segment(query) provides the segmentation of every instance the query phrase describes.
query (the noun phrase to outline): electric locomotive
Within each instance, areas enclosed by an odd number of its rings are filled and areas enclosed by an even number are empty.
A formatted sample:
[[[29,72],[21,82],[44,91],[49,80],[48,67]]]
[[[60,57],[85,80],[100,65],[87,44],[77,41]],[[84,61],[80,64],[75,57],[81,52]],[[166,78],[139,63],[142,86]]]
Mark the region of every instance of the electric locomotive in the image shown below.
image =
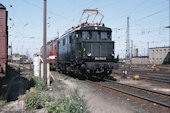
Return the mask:
[[[87,20],[86,22],[81,24],[76,27],[73,27],[69,30],[56,41],[57,58],[56,59],[57,68],[64,73],[69,72],[77,73],[74,75],[76,75],[89,78],[90,77],[95,76],[100,77],[102,78],[111,74],[112,73],[112,69],[118,69],[118,58],[115,58],[114,49],[114,41],[112,41],[112,32],[111,28],[105,27],[101,22],[99,23],[87,23]],[[98,10],[91,10],[87,9],[83,11],[90,11],[94,12],[94,11],[99,14]]]
[[[48,41],[46,45],[47,53],[46,52],[47,57],[47,61],[50,65],[50,70],[54,70],[52,71],[56,70],[56,63],[55,65],[56,61],[56,57],[57,53],[56,49],[56,45],[55,45],[58,38],[57,38],[54,40]],[[43,45],[40,50],[41,56],[42,59],[43,57]]]

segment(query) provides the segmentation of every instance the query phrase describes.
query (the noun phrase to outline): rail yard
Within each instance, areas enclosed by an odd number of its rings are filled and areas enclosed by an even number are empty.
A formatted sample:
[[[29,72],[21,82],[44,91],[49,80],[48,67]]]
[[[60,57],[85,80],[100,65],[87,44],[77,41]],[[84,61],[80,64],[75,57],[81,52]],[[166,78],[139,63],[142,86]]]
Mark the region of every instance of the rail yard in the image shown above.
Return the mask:
[[[66,73],[68,74],[63,74],[56,71],[50,71],[54,78],[53,82],[60,80],[67,82],[72,82],[68,84],[78,84],[76,87],[81,89],[81,93],[83,93],[86,88],[86,85],[100,94],[99,92],[111,99],[113,101],[115,101],[115,97],[117,99],[121,99],[121,101],[131,106],[135,107],[136,111],[131,109],[129,107],[127,108],[123,105],[118,105],[122,107],[124,106],[128,112],[129,109],[133,112],[142,112],[142,110],[153,113],[156,112],[165,112],[169,111],[170,105],[170,91],[169,86],[170,88],[169,80],[163,81],[162,81],[161,77],[156,79],[147,79],[139,76],[138,78],[134,78],[133,73],[127,74],[126,77],[122,74],[115,74],[115,72],[111,74],[111,77],[107,77],[102,80],[98,78],[92,78],[88,80],[83,80],[77,79],[77,76],[72,74]],[[12,84],[16,84],[16,88],[21,89],[12,94],[13,95],[21,95],[29,86],[29,82],[28,82],[33,74],[33,65],[27,64],[22,64],[10,63],[9,65],[11,70],[15,70],[16,75],[16,79],[15,76],[11,79],[10,77],[3,82],[3,89],[9,88],[10,90],[15,91],[11,85]],[[165,73],[160,72],[158,71],[159,72],[154,72],[154,75],[164,76],[169,77],[170,75],[165,72]],[[153,72],[149,72],[146,70],[147,75],[145,76],[153,76]],[[12,109],[15,111],[24,110],[24,106],[22,106],[22,109]],[[137,66],[139,70],[141,66]],[[91,105],[92,103],[89,105],[93,107],[95,105]],[[17,99],[17,96],[12,97]],[[6,108],[5,105],[1,108]],[[11,77],[11,71],[9,73]],[[138,73],[134,73],[135,76]],[[82,89],[82,87],[85,87],[85,89]],[[95,101],[97,100],[93,99],[91,100]],[[8,103],[6,106],[10,106]],[[96,108],[96,111],[98,111],[98,108]],[[100,108],[103,109],[104,106]],[[19,76],[17,76],[18,74],[19,72]],[[112,76],[114,76],[114,80],[113,78]],[[25,84],[24,88],[23,84]],[[121,71],[121,69],[118,70]],[[77,81],[75,82],[72,81]],[[7,85],[10,84],[9,86]],[[70,86],[73,87],[72,85]]]
[[[150,14],[146,16],[131,22],[129,16],[127,16],[126,26],[117,28],[114,20],[115,27],[112,22],[107,20],[112,14],[107,15],[109,10],[102,10],[101,4],[109,7],[110,2],[106,1],[107,5],[102,2],[99,6],[100,10],[97,8],[92,8],[92,6],[100,3],[102,1],[91,1],[89,6],[79,8],[77,6],[75,12],[79,14],[80,19],[78,24],[71,19],[70,25],[72,26],[61,35],[60,36],[58,30],[56,35],[52,29],[62,29],[68,28],[69,25],[62,27],[57,20],[61,20],[58,18],[53,19],[56,14],[54,10],[56,6],[52,11],[47,9],[47,0],[43,0],[44,5],[43,8],[31,2],[25,0],[19,3],[29,6],[30,11],[32,7],[43,10],[43,26],[38,26],[38,24],[41,19],[35,22],[33,21],[25,23],[26,18],[23,16],[27,13],[20,15],[24,18],[22,20],[17,14],[13,17],[11,12],[16,13],[18,10],[10,10],[13,9],[18,9],[22,12],[20,8],[14,6],[20,2],[9,1],[0,3],[0,112],[5,113],[21,112],[36,113],[170,113],[170,32],[167,32],[167,28],[170,31],[170,25],[166,26],[160,21],[156,21],[159,25],[159,30],[149,30],[153,26],[152,22],[155,18],[152,17],[168,10],[167,8]],[[71,10],[67,12],[67,8],[74,8],[80,2],[71,0],[72,6],[68,5],[65,10],[61,10],[60,18],[65,18],[61,21],[64,22],[68,19],[73,18],[72,16],[66,17],[67,13],[73,12]],[[147,26],[135,24],[148,18],[152,18],[152,19]],[[167,43],[167,39],[164,43],[155,38],[152,42],[151,39],[155,36],[162,38],[169,37],[169,46]],[[43,28],[42,32],[43,36],[39,36],[40,31],[39,31],[31,37],[33,30]],[[137,30],[141,32],[135,36],[130,30],[131,25],[132,23],[132,31]],[[147,35],[148,38],[145,46],[141,43]],[[39,15],[35,11],[31,17],[30,20]],[[44,43],[36,42],[38,36],[42,39]],[[158,46],[151,43],[155,41],[159,41]],[[170,14],[170,1],[167,0],[169,4],[168,8]],[[120,2],[122,8],[130,5],[124,5]],[[20,23],[16,23],[15,17],[17,17]],[[156,31],[159,36],[151,34]],[[76,11],[81,9],[81,15]],[[49,9],[53,6],[50,1]],[[141,27],[140,30],[133,26]],[[22,40],[16,39],[21,36]],[[72,25],[76,23],[76,27]],[[30,26],[30,30],[26,28]],[[125,32],[125,36],[121,35]],[[133,40],[129,39],[133,36]],[[141,37],[140,41],[137,37]],[[138,18],[138,16],[134,16],[133,17]],[[134,11],[130,9],[132,13]],[[52,38],[49,38],[49,34]],[[19,47],[21,43],[23,45]],[[162,24],[164,25],[162,29]],[[122,42],[122,37],[124,38]],[[140,45],[142,45],[140,50]]]

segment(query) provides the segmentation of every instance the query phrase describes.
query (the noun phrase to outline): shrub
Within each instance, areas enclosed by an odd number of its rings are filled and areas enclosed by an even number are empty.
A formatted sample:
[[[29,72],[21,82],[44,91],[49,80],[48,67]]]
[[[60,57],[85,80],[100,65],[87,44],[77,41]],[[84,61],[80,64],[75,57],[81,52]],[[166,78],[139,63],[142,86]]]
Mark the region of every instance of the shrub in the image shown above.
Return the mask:
[[[41,106],[43,106],[44,107],[46,102],[48,102],[52,101],[52,99],[48,93],[49,92],[42,91],[40,92],[39,93],[41,102]]]
[[[57,101],[52,101],[50,102],[46,102],[45,107],[47,108],[48,112],[57,113],[56,107],[57,109],[57,103],[58,105]]]
[[[33,87],[35,86],[36,89],[40,91],[45,90],[47,86],[46,87],[46,82],[38,77],[36,77],[34,76],[30,81],[30,86]]]
[[[25,105],[26,109],[30,110],[34,110],[38,108],[40,105],[41,99],[38,97],[40,97],[38,91],[36,89],[32,88],[26,92],[25,103]]]
[[[34,110],[40,107],[44,107],[46,102],[50,102],[52,99],[48,93],[49,92],[41,91],[40,91],[34,88],[31,88],[30,90],[26,92],[25,103],[25,105],[26,109],[30,110]]]
[[[68,103],[69,101],[70,105],[69,111],[72,113],[82,113],[86,112],[87,108],[86,107],[86,103],[84,99],[82,98],[84,97],[80,97],[78,90],[76,89],[73,94],[69,99],[68,97]]]
[[[65,97],[64,99],[58,102],[54,101],[56,102],[52,102],[46,103],[46,107],[49,112],[56,113],[85,113],[86,111],[86,105],[85,100],[81,97],[79,95],[78,90],[75,90],[72,96]]]

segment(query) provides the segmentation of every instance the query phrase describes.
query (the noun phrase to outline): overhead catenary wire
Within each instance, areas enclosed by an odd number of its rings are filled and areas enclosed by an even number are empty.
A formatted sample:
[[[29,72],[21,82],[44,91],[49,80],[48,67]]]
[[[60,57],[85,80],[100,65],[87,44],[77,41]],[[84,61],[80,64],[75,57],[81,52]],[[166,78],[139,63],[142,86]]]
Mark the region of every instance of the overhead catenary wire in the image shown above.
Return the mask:
[[[153,34],[156,37],[160,34],[155,32],[159,32],[159,30],[155,31],[152,31],[157,29],[155,28],[159,28],[159,24],[161,24],[161,27],[167,24],[168,25],[167,23],[169,16],[165,18],[167,20],[163,20],[165,16],[161,16],[167,12],[163,11],[163,13],[161,13],[155,14],[156,10],[157,11],[161,10],[161,7],[164,7],[167,0],[156,1],[152,4],[151,5],[150,1],[144,0],[136,2],[135,1],[133,5],[128,4],[130,7],[125,7],[126,8],[119,7],[126,3],[126,1],[121,1],[117,0],[111,1],[106,1],[104,2],[100,0],[97,1],[97,3],[93,2],[90,2],[93,0],[87,0],[87,1],[77,4],[78,1],[75,1],[75,4],[70,4],[69,8],[65,7],[64,9],[65,9],[64,13],[60,15],[62,15],[71,18],[71,19],[66,18],[62,17],[59,17],[58,12],[52,10],[54,13],[49,12],[49,16],[52,18],[47,22],[49,22],[51,26],[49,27],[51,32],[50,33],[50,35],[53,34],[52,31],[56,29],[60,29],[55,31],[63,31],[65,30],[73,24],[73,20],[75,22],[78,17],[77,15],[72,16],[68,16],[66,13],[71,10],[75,13],[71,12],[69,15],[77,14],[77,11],[81,13],[80,8],[88,7],[93,8],[97,8],[97,6],[101,6],[102,10],[105,12],[104,8],[105,9],[109,9],[113,5],[114,9],[118,9],[122,8],[121,13],[120,13],[116,15],[115,14],[112,9],[112,13],[113,14],[108,15],[110,21],[108,22],[111,23],[108,27],[112,27],[113,32],[113,36],[115,33],[113,29],[114,28],[115,28],[116,23],[119,23],[117,21],[121,22],[118,27],[116,25],[116,28],[123,28],[119,31],[118,32],[118,36],[121,33],[125,33],[126,28],[125,25],[121,26],[122,23],[126,23],[122,21],[129,13],[131,16],[135,15],[135,17],[131,17],[130,29],[131,31],[130,35],[132,35],[132,38],[137,38],[139,42],[140,40],[139,36],[143,34],[142,33],[141,27],[142,28],[146,31],[144,32],[150,31],[149,35],[152,35],[150,36],[151,38]],[[26,20],[23,20],[23,25],[17,26],[16,20],[15,23],[16,26],[12,29],[9,31],[11,32],[13,37],[17,36],[18,39],[19,38],[24,37],[21,40],[25,40],[25,41],[30,38],[32,41],[31,37],[34,36],[36,41],[38,41],[39,36],[37,32],[37,28],[36,27],[32,27],[26,26],[28,27],[24,29],[29,31],[27,32],[31,32],[34,31],[32,36],[27,34],[29,33],[24,33],[26,34],[22,36],[22,26],[23,26],[28,22],[24,22]],[[41,10],[43,8],[36,1],[24,0],[22,0],[22,2],[27,1],[24,3],[29,2],[28,5],[32,7],[36,7]],[[64,25],[55,25],[52,22],[60,20],[62,19],[67,20],[62,24]],[[162,32],[160,35],[162,37],[166,37],[168,36],[166,30],[160,31]],[[148,14],[154,14],[152,17],[148,17],[142,20],[138,20],[144,17],[150,15]],[[136,17],[137,13],[141,13],[146,11],[146,15],[142,14],[141,16],[137,16]],[[124,39],[122,37],[126,35],[121,35],[123,36],[120,36],[120,40],[117,40],[116,43],[120,43],[118,42]],[[149,23],[151,19],[153,19],[155,23],[154,25]],[[147,33],[146,33],[142,35],[149,38],[149,37]],[[121,19],[120,20],[119,15],[123,15]],[[37,20],[34,24],[38,24]],[[17,42],[21,41],[19,40],[14,40]],[[110,16],[114,18],[110,18],[109,15],[113,16]],[[115,22],[115,17],[116,19],[119,18]],[[11,0],[7,0],[8,3]],[[34,6],[30,4],[34,4],[36,6]],[[162,15],[158,18],[156,18],[160,15]],[[73,10],[73,9],[77,9],[78,10]],[[143,24],[143,23],[147,23],[148,24]],[[162,18],[161,22],[160,18]],[[135,22],[134,24],[131,22]],[[10,21],[10,25],[12,25],[11,23]],[[37,25],[35,26],[39,26],[41,25]],[[130,6],[134,6],[135,7],[132,7]],[[17,39],[16,38],[12,38],[15,39]],[[72,1],[67,1],[70,2]],[[56,13],[58,14],[53,14]],[[48,38],[51,39],[53,38]]]
[[[132,21],[132,24],[136,23],[145,19],[151,17],[160,13],[164,11],[167,11],[168,7],[163,9],[150,14],[139,19],[134,21]]]

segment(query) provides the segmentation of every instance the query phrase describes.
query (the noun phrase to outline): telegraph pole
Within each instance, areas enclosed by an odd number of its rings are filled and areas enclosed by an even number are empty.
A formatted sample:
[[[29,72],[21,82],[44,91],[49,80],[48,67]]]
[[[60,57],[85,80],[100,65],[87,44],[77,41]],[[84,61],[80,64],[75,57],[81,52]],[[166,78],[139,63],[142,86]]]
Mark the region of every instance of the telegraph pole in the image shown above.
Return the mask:
[[[131,40],[131,59],[133,56],[133,40]]]
[[[136,56],[136,46],[134,44],[134,56]]]
[[[57,38],[59,38],[59,32],[57,32]]]
[[[169,28],[170,26],[170,0],[169,1]],[[170,27],[169,29],[169,48],[170,46]]]
[[[44,14],[43,21],[43,78],[46,82],[47,80],[47,57],[46,52],[47,54],[46,50],[47,52],[46,47],[46,35],[47,37],[46,30],[46,26],[47,20],[46,22],[47,14],[47,0],[44,0],[44,9],[43,16]]]
[[[129,32],[129,17],[127,17],[127,28],[126,35],[127,33],[126,40],[126,59],[127,61],[130,57],[130,52],[129,48],[130,50],[130,45]]]
[[[169,28],[169,48],[170,46],[170,0],[169,1],[169,25],[164,28]]]
[[[149,42],[147,42],[147,47],[148,45],[147,52],[147,56],[149,56]]]

